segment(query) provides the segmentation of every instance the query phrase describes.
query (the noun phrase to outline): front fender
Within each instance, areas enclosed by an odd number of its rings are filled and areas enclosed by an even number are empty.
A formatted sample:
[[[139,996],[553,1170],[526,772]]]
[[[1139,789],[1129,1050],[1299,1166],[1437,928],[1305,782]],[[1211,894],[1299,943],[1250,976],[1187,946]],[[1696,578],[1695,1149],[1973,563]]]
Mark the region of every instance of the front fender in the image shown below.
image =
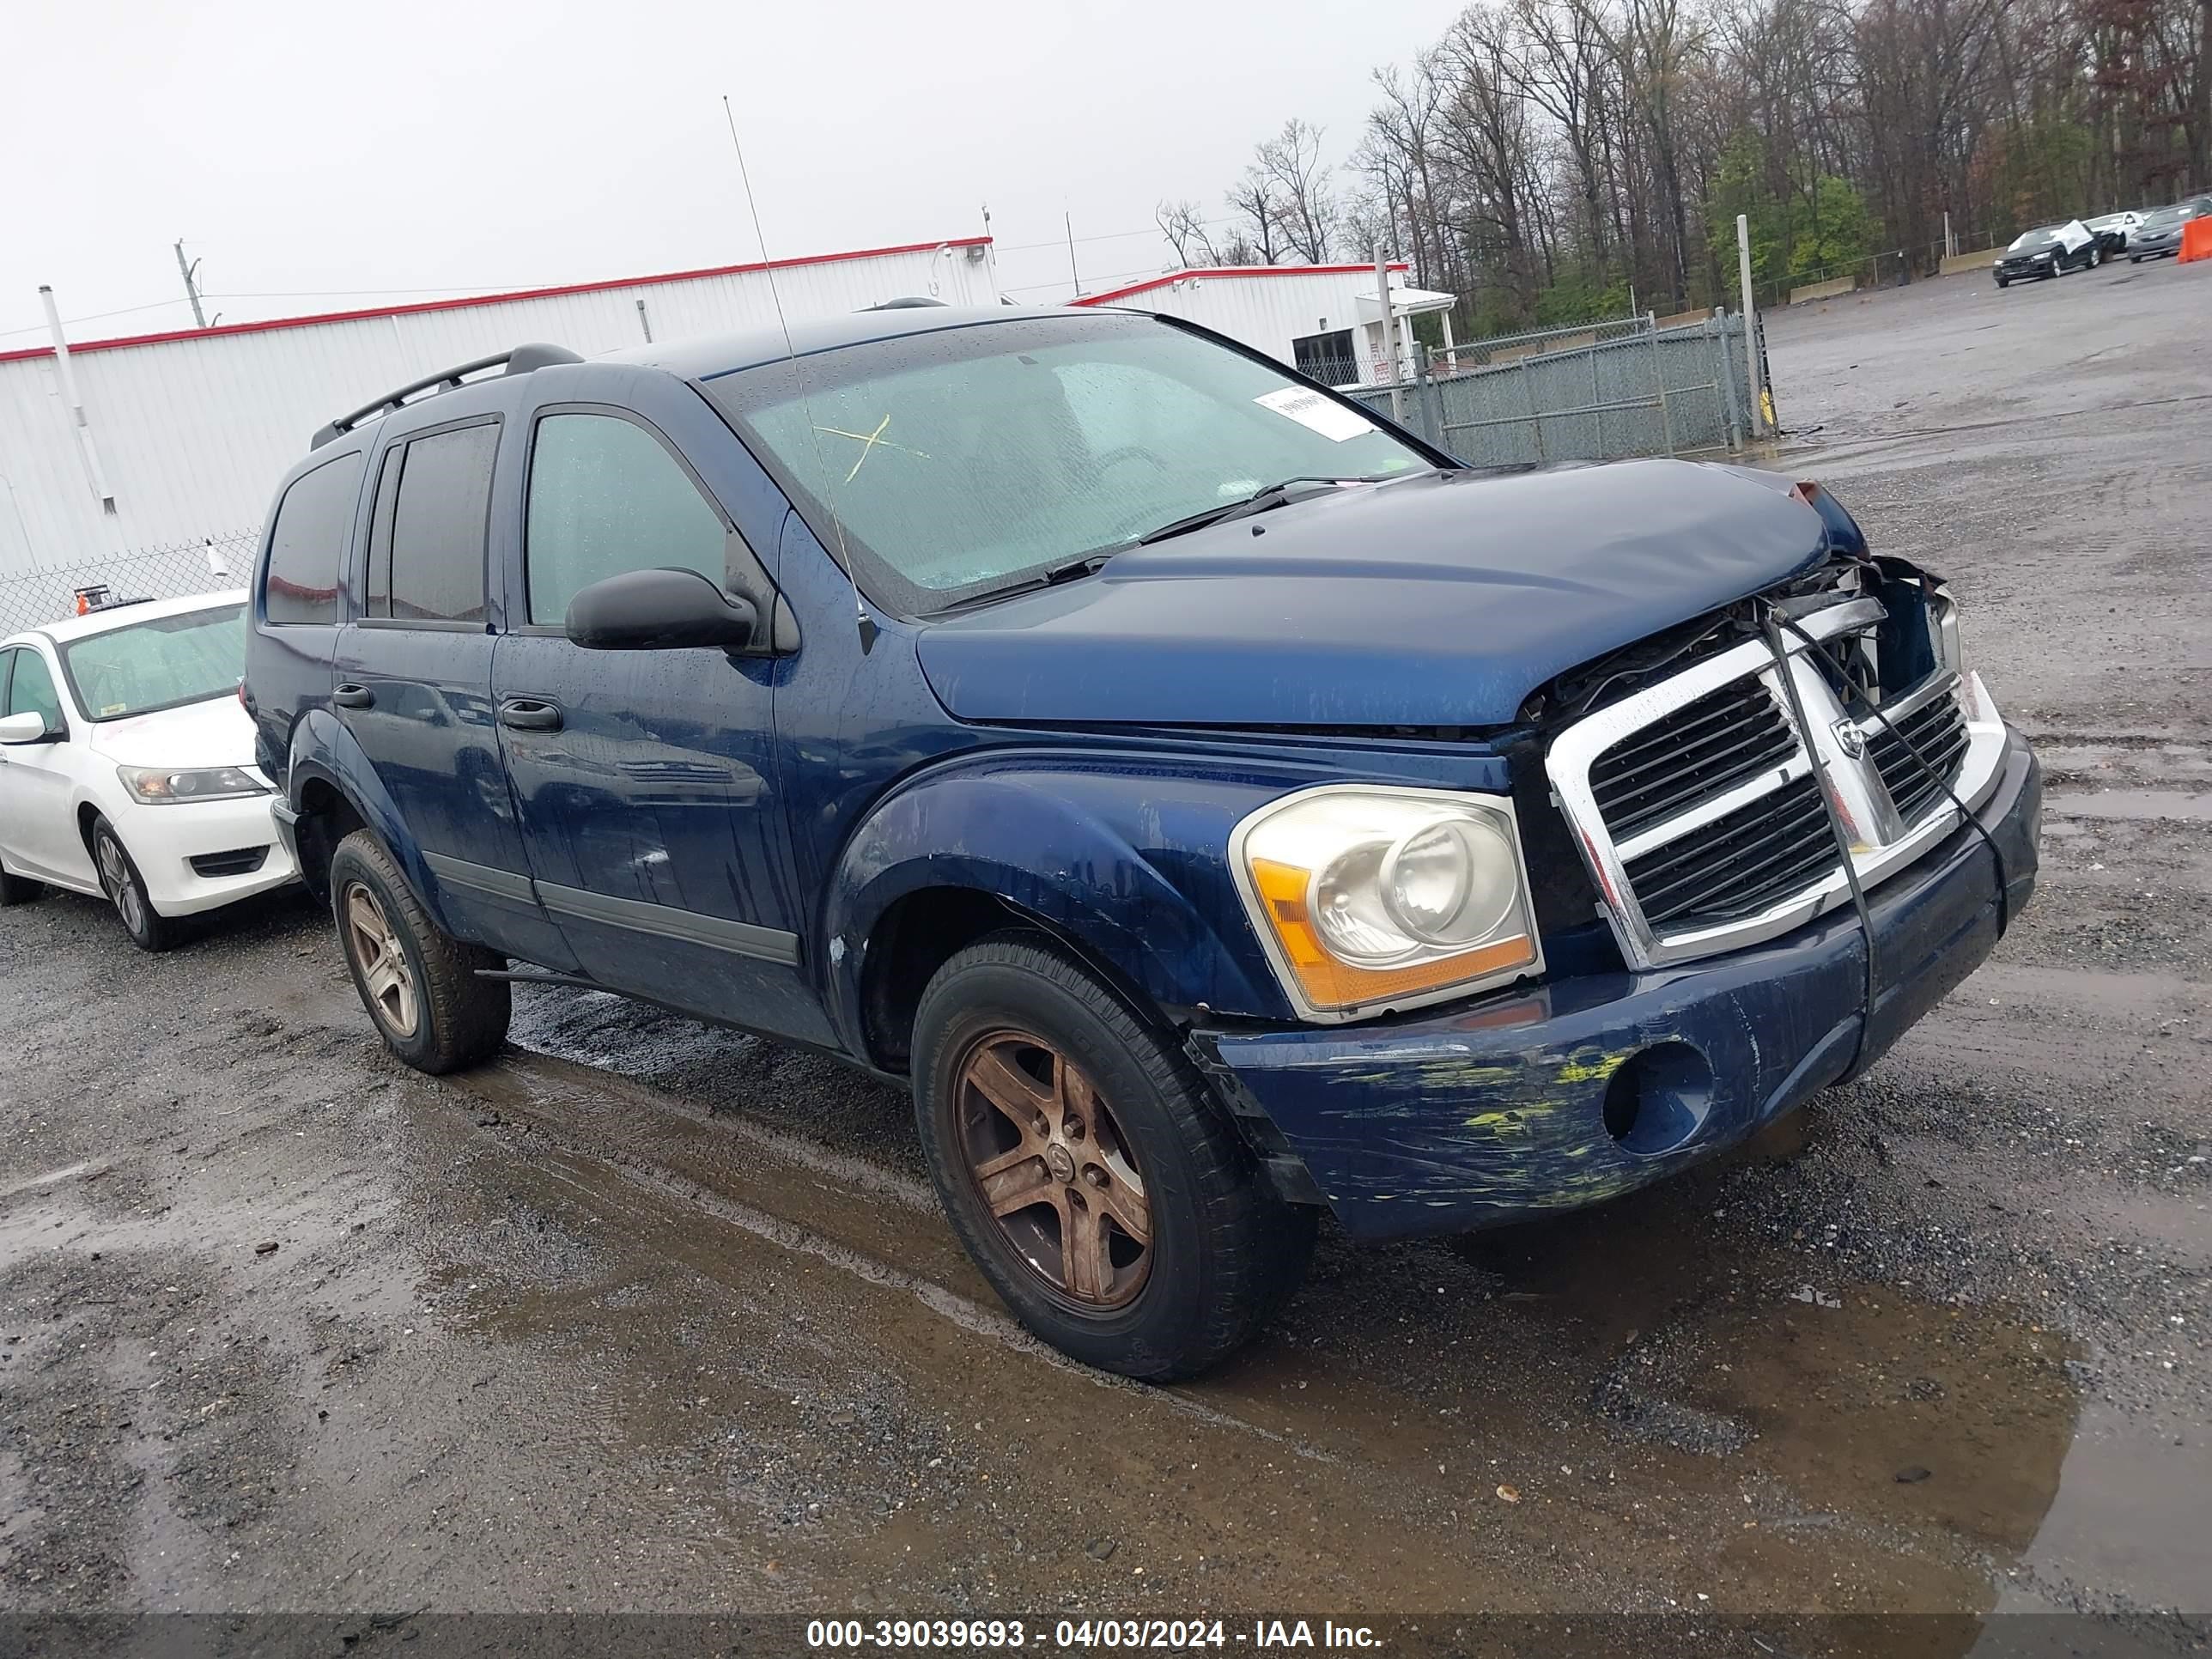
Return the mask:
[[[285,772],[285,805],[295,812],[303,811],[303,799],[310,783],[319,781],[337,790],[353,807],[401,866],[416,895],[445,932],[455,932],[441,901],[440,890],[416,840],[356,738],[328,709],[316,708],[302,716],[293,727],[289,762]]]
[[[1293,1018],[1236,895],[1225,858],[1230,834],[1241,817],[1298,781],[1261,769],[1239,775],[1164,761],[1022,750],[957,760],[927,772],[877,805],[848,840],[824,892],[823,926],[830,1013],[854,1052],[864,1052],[860,986],[869,944],[883,915],[901,898],[926,888],[958,888],[999,895],[1064,931],[1163,1007],[1279,1019]]]

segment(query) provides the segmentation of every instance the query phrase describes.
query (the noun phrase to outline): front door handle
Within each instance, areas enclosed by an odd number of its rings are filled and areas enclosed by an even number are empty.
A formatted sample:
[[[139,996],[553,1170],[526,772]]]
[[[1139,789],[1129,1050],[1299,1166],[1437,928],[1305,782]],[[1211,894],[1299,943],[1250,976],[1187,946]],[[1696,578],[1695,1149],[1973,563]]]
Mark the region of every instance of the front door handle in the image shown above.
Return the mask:
[[[557,706],[540,700],[513,697],[499,704],[497,717],[500,724],[511,729],[546,732],[561,730],[562,724],[562,712]]]
[[[343,684],[335,688],[332,696],[332,702],[339,707],[352,708],[366,708],[374,706],[374,699],[373,692],[364,686],[354,684]]]

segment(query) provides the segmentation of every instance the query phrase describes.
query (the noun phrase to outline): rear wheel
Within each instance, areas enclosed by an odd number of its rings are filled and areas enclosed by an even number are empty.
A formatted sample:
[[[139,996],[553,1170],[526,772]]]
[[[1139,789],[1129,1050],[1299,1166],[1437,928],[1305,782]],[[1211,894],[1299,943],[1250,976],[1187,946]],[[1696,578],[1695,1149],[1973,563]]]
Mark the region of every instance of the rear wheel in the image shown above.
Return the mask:
[[[138,870],[110,822],[101,816],[93,822],[92,850],[101,889],[113,905],[133,944],[149,952],[162,952],[173,947],[183,935],[179,923],[161,915],[153,907]]]
[[[342,949],[362,1001],[389,1048],[412,1068],[436,1075],[483,1060],[497,1051],[504,1040],[512,1012],[508,982],[476,977],[478,968],[504,969],[506,959],[446,935],[420,903],[389,853],[364,829],[345,837],[331,860],[330,887]]]
[[[1034,936],[1005,933],[957,953],[930,981],[918,1010],[913,1048],[918,1121],[925,1157],[954,1229],[994,1288],[1026,1326],[1051,1345],[1085,1364],[1163,1382],[1206,1370],[1249,1340],[1303,1279],[1315,1237],[1316,1212],[1283,1203],[1262,1185],[1248,1153],[1182,1053],[1083,968]]]

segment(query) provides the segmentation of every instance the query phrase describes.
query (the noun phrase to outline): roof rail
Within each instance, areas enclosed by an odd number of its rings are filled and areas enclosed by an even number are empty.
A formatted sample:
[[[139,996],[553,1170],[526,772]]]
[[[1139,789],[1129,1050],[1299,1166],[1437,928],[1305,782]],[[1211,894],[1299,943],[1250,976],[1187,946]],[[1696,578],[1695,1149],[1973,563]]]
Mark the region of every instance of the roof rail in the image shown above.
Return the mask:
[[[459,390],[466,376],[497,367],[508,375],[529,373],[541,367],[583,362],[582,356],[562,346],[536,342],[457,366],[409,383],[322,426],[311,437],[311,449],[319,448],[347,433],[366,420],[402,408],[413,394],[433,390]]]

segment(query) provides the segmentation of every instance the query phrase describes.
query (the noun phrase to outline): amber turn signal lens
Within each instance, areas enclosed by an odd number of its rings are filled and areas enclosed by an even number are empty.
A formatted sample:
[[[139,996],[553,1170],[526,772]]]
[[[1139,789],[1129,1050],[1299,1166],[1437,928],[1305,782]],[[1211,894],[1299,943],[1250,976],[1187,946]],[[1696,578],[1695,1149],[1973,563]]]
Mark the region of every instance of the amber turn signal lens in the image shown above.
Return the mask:
[[[1317,1008],[1344,1009],[1392,997],[1416,994],[1534,963],[1534,942],[1524,934],[1496,940],[1464,952],[1402,967],[1369,969],[1340,962],[1322,946],[1308,907],[1309,872],[1261,857],[1252,860],[1253,878],[1284,956],[1310,1002]]]

